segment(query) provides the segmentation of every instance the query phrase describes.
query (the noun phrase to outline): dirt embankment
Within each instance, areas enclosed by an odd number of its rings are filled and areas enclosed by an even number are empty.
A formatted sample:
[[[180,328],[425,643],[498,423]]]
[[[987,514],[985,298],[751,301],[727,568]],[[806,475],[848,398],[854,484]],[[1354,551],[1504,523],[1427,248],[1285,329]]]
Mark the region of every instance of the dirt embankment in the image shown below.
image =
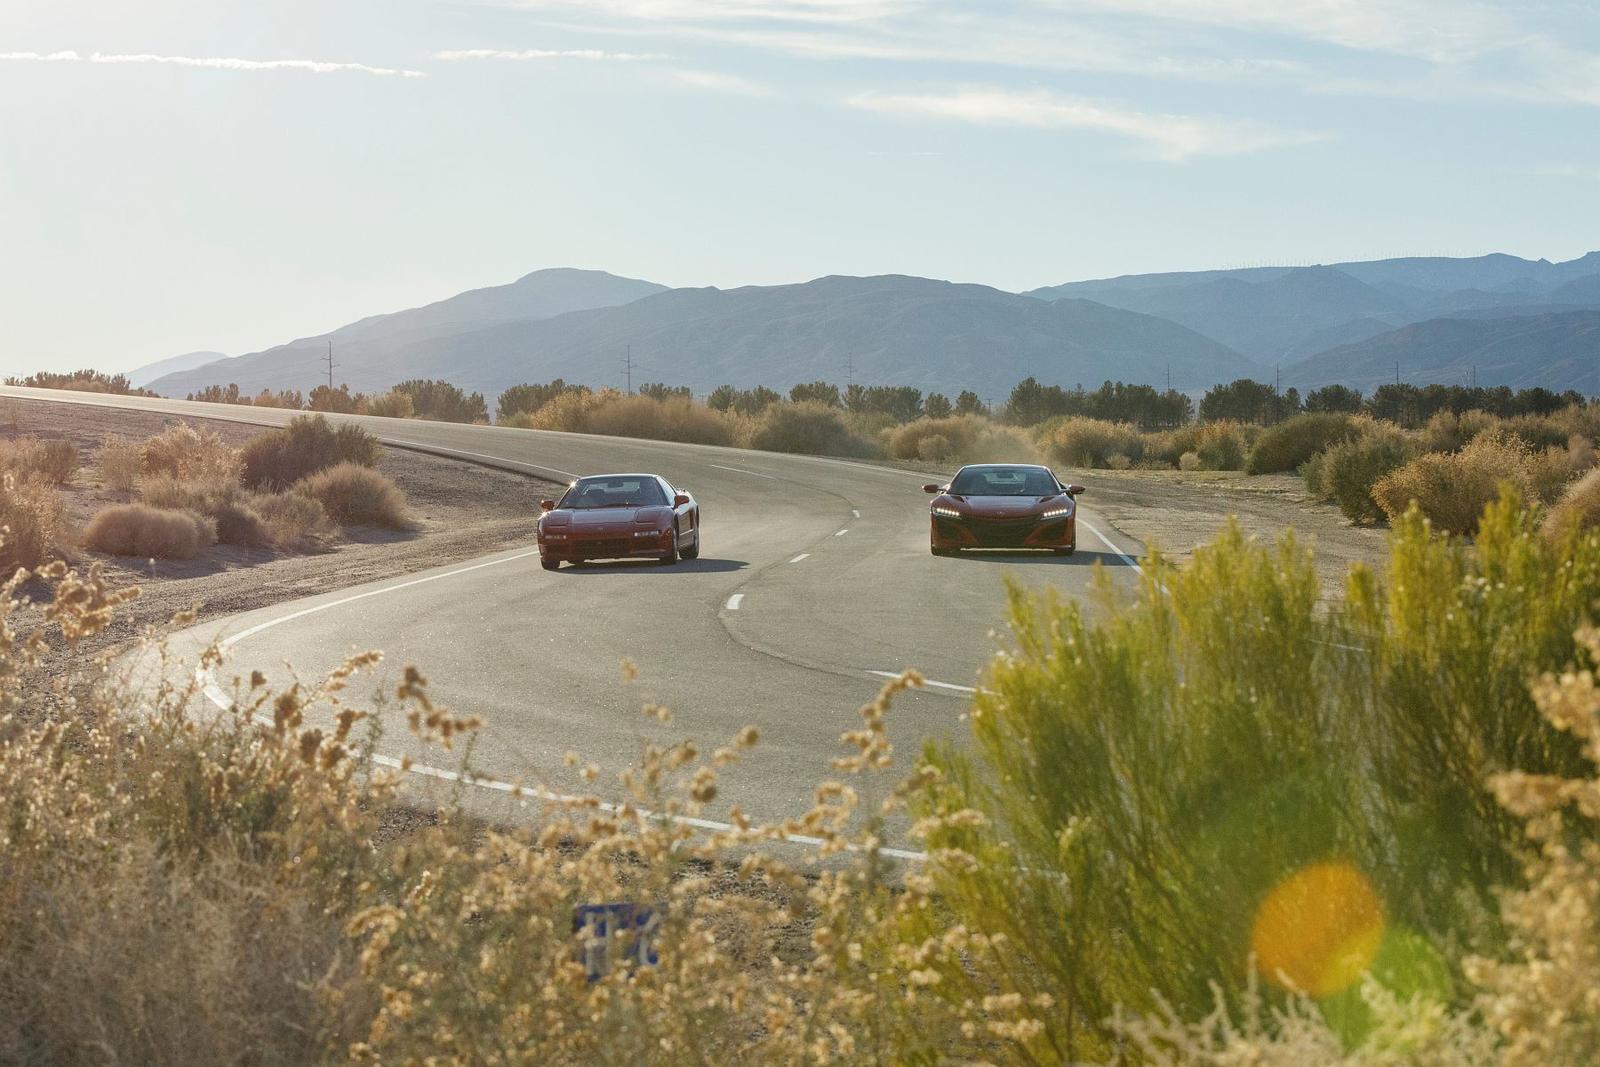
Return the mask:
[[[1214,539],[1231,516],[1235,516],[1246,533],[1269,543],[1291,529],[1299,541],[1312,547],[1324,598],[1342,597],[1344,577],[1354,562],[1380,567],[1387,556],[1388,530],[1351,525],[1334,506],[1311,499],[1297,475],[1248,476],[1238,472],[1130,471],[1072,471],[1069,477],[1088,488],[1084,504],[1151,548],[1158,548],[1177,563],[1187,559],[1196,547]]]
[[[530,545],[539,500],[559,487],[543,480],[399,449],[383,448],[376,468],[404,491],[415,528],[406,532],[350,527],[323,551],[302,555],[218,545],[191,561],[143,561],[69,548],[71,561],[82,566],[99,559],[116,584],[141,586],[141,597],[119,613],[113,629],[95,644],[98,648],[136,636],[148,625],[161,625],[181,610],[196,609],[202,621],[305,596],[426,569],[524,544]],[[181,420],[208,427],[236,447],[260,432],[262,428],[217,420],[183,419],[159,414],[9,399],[0,400],[0,436],[71,440],[79,449],[83,464],[61,492],[69,525],[81,528],[98,509],[126,498],[102,485],[96,466],[96,451],[111,436],[142,440]]]

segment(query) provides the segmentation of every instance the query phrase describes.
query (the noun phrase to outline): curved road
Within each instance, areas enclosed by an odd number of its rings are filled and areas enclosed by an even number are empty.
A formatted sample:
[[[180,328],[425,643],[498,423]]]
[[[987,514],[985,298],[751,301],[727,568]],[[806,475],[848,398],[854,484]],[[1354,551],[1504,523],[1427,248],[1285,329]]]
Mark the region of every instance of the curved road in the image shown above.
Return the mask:
[[[227,677],[260,669],[282,683],[288,663],[301,678],[314,679],[356,650],[383,649],[382,679],[391,687],[401,664],[419,664],[438,700],[487,720],[471,757],[476,774],[568,792],[584,790],[562,757],[571,750],[601,766],[600,791],[636,756],[642,739],[690,736],[709,748],[754,723],[763,742],[724,776],[723,795],[758,820],[802,812],[839,749],[838,733],[860,724],[856,711],[889,673],[915,666],[937,685],[899,700],[888,722],[903,771],[925,737],[959,737],[968,693],[1004,632],[1003,574],[1069,595],[1085,593],[1095,562],[1109,565],[1117,581],[1131,581],[1141,547],[1082,506],[1077,554],[1069,558],[1007,554],[936,558],[927,549],[927,505],[918,474],[849,461],[674,443],[367,417],[329,416],[360,423],[386,443],[473,459],[554,479],[611,471],[654,471],[694,493],[701,503],[707,540],[701,558],[668,568],[645,562],[542,571],[529,534],[528,545],[495,556],[285,604],[197,626],[174,639],[187,652],[222,635],[231,645]],[[278,425],[297,413],[279,410],[1,387],[0,395]],[[379,749],[395,757],[408,749],[404,725],[394,723]],[[640,716],[646,700],[670,707],[676,720],[666,727]],[[625,657],[639,667],[635,683],[621,680]],[[720,798],[706,816],[727,810]]]

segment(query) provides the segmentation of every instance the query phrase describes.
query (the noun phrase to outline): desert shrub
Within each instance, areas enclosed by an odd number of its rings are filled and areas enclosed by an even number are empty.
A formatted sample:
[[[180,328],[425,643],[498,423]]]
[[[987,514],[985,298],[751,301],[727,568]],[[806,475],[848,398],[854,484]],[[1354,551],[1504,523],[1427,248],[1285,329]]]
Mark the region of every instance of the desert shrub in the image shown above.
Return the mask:
[[[1559,669],[1577,654],[1571,634],[1600,592],[1600,535],[1548,542],[1514,494],[1491,505],[1476,546],[1435,535],[1415,512],[1398,523],[1387,574],[1351,573],[1344,612],[1323,611],[1311,555],[1288,539],[1274,547],[1252,543],[1235,525],[1180,571],[1152,559],[1132,599],[1106,588],[1100,605],[1011,589],[1014,648],[992,662],[974,703],[971,745],[934,741],[924,751],[931,789],[914,800],[931,858],[925,870],[951,914],[931,913],[919,931],[933,940],[952,926],[989,947],[999,965],[971,968],[955,954],[930,963],[938,980],[923,980],[950,1001],[1013,994],[1026,1004],[1048,995],[1038,1047],[1077,1049],[1076,1062],[1108,1055],[1117,1038],[1101,1023],[1115,1011],[1156,1012],[1166,1003],[1187,1020],[1241,1008],[1249,992],[1251,955],[1274,1002],[1282,1003],[1281,974],[1317,998],[1329,1016],[1353,1012],[1361,971],[1368,969],[1396,998],[1456,999],[1463,979],[1448,961],[1463,949],[1497,951],[1501,942],[1491,923],[1497,887],[1519,880],[1528,837],[1481,785],[1507,766],[1563,776],[1582,768],[1578,746],[1544,722],[1523,684],[1529,670]],[[1335,957],[1360,942],[1355,963]],[[1297,940],[1315,926],[1327,941]]]
[[[59,487],[69,481],[79,465],[78,450],[72,442],[63,440],[45,440],[29,437],[12,440],[0,440],[0,471],[8,471],[21,479],[37,478]]]
[[[879,450],[872,440],[853,433],[839,410],[814,401],[806,401],[798,403],[773,403],[763,411],[751,437],[751,446],[759,450],[855,457],[869,457],[877,455]]]
[[[166,559],[191,559],[215,541],[215,529],[210,519],[191,511],[159,509],[142,504],[124,504],[104,508],[93,517],[84,531],[83,540],[87,547],[113,555]]]
[[[141,500],[151,507],[168,510],[189,510],[213,520],[217,543],[246,547],[262,547],[271,541],[266,524],[254,509],[248,496],[234,480],[216,478],[204,480],[179,480],[167,474],[145,479],[141,487]]]
[[[1242,470],[1250,445],[1248,429],[1239,423],[1228,420],[1219,420],[1201,424],[1197,428],[1194,450],[1200,458],[1203,470]]]
[[[1135,425],[1085,417],[1068,417],[1051,421],[1037,439],[1050,460],[1066,467],[1106,468],[1110,456],[1118,453],[1135,461],[1143,455],[1144,442]]]
[[[1335,445],[1326,451],[1314,469],[1318,485],[1313,491],[1337,504],[1344,515],[1354,523],[1371,523],[1383,517],[1385,513],[1373,496],[1373,488],[1381,478],[1408,462],[1414,454],[1414,447],[1403,431],[1386,424],[1374,423],[1358,437]]]
[[[142,449],[139,444],[131,442],[120,436],[114,436],[107,439],[101,446],[97,454],[97,463],[103,484],[110,490],[124,494],[131,493],[138,483],[142,464]]]
[[[320,500],[300,492],[287,491],[275,493],[257,493],[250,496],[250,506],[264,525],[267,538],[273,545],[286,551],[303,552],[317,548],[331,532],[331,524]]]
[[[931,462],[952,461],[963,463],[994,462],[1037,462],[1038,453],[1026,431],[1016,427],[1004,426],[975,415],[953,415],[941,418],[926,418],[888,428],[884,449],[890,457],[901,459],[920,459]],[[937,439],[944,443],[925,447],[928,439]]]
[[[1553,417],[1529,414],[1516,416],[1505,421],[1504,430],[1524,442],[1530,449],[1539,450],[1554,447],[1564,447],[1572,435],[1565,421]]]
[[[733,444],[733,429],[728,420],[719,412],[680,396],[670,396],[664,399],[635,395],[609,397],[588,410],[583,432],[659,440],[721,445]]]
[[[1336,412],[1324,412],[1297,415],[1264,429],[1250,450],[1245,468],[1249,474],[1265,474],[1296,470],[1314,456],[1332,445],[1348,439],[1358,432],[1353,418],[1348,414]]]
[[[1393,522],[1413,501],[1439,529],[1456,534],[1471,534],[1484,507],[1497,496],[1500,483],[1511,482],[1526,499],[1555,502],[1579,473],[1573,464],[1590,458],[1581,448],[1577,453],[1555,446],[1537,452],[1507,428],[1495,428],[1479,434],[1457,453],[1426,453],[1385,476],[1374,486],[1373,497]]]
[[[940,434],[929,434],[918,440],[916,448],[916,459],[928,462],[938,462],[946,459],[951,455],[952,445],[948,438]]]
[[[582,391],[564,391],[553,397],[532,414],[531,420],[525,428],[584,433],[588,432],[589,416],[598,406],[621,398],[622,394],[618,390],[607,389],[597,393]],[[507,425],[522,425],[521,420],[508,420]]]
[[[342,422],[336,427],[321,415],[297,416],[286,427],[269,430],[251,439],[242,450],[242,482],[248,488],[284,489],[310,475],[337,465],[346,463],[369,467],[376,463],[380,445],[375,437],[355,423]]]
[[[1133,460],[1127,455],[1120,453],[1115,453],[1107,458],[1107,467],[1113,470],[1124,471],[1133,468]]]
[[[1476,409],[1458,413],[1446,409],[1438,412],[1429,418],[1421,433],[1420,443],[1422,450],[1432,452],[1451,452],[1458,451],[1479,434],[1487,430],[1503,426],[1506,421],[1495,415]]]
[[[228,478],[236,475],[239,465],[239,451],[225,444],[215,431],[204,428],[197,429],[186,423],[178,423],[144,441],[141,450],[141,473],[145,475],[164,474],[186,479]]]
[[[1202,461],[1198,453],[1191,451],[1187,451],[1180,456],[1178,462],[1179,469],[1190,472],[1202,469]]]
[[[8,471],[0,471],[0,582],[6,581],[20,568],[35,569],[54,558],[62,535],[63,506],[57,489],[47,481],[36,477],[22,478]]]
[[[498,420],[496,426],[526,429],[537,429],[542,428],[536,423],[535,414],[523,411],[519,411]]]
[[[410,526],[404,495],[387,477],[369,468],[353,463],[342,463],[311,476],[296,484],[295,490],[320,502],[329,518],[341,524],[360,524],[380,526],[393,529],[404,529]]]
[[[369,398],[365,402],[365,414],[382,417],[401,418],[412,418],[415,413],[413,398],[407,393],[392,390]]]

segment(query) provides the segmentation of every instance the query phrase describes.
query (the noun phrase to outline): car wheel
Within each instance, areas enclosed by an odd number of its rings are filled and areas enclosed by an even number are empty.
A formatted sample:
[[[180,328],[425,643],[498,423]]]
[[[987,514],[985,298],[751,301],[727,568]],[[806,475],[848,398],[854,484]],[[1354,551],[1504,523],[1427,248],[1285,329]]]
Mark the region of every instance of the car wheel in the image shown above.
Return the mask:
[[[700,551],[701,532],[697,526],[695,532],[692,547],[680,549],[680,555],[682,559],[689,560],[699,559]]]
[[[561,561],[559,559],[547,558],[541,558],[541,566],[546,570],[552,571],[557,570],[560,566]]]
[[[678,545],[678,532],[675,526],[671,532],[671,538],[670,547],[667,552],[661,556],[659,562],[663,565],[672,565],[676,563],[680,557]]]

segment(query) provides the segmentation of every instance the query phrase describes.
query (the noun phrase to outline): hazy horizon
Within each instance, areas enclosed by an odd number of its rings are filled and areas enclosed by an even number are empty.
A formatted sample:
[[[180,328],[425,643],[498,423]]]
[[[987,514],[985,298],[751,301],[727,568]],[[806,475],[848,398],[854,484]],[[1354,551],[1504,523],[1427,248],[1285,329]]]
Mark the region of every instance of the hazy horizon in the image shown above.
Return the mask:
[[[1080,279],[1159,271],[1495,252],[1565,261],[1594,248],[1600,148],[1584,137],[1600,104],[1600,28],[1592,16],[1560,4],[1516,12],[1466,0],[1378,0],[1357,6],[1309,0],[1266,8],[1240,0],[1017,0],[977,7],[926,0],[606,0],[585,4],[548,0],[253,5],[175,0],[126,11],[73,0],[44,9],[0,11],[0,94],[26,104],[0,111],[1,289],[8,295],[0,374],[91,365],[122,370],[197,349],[234,355],[557,265],[598,269],[673,286],[780,284],[831,274],[909,274],[1023,290]]]

